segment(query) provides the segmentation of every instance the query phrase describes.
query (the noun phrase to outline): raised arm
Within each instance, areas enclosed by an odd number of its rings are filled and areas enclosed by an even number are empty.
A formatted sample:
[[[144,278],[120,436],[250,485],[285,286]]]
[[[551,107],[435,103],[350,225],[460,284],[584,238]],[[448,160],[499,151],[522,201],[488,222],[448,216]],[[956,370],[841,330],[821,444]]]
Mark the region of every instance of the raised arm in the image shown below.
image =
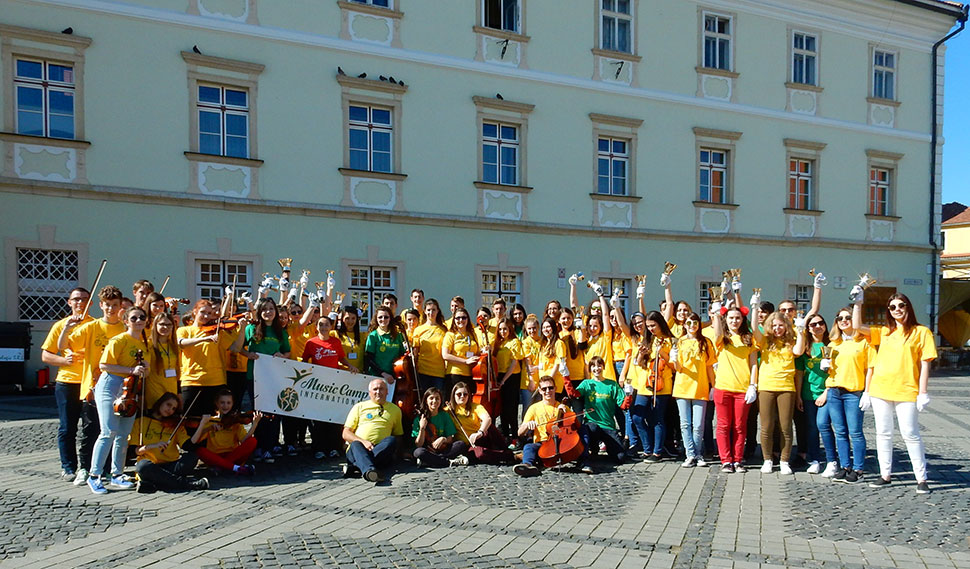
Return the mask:
[[[579,304],[578,295],[576,290],[577,284],[579,280],[579,273],[569,276],[569,304],[574,313],[578,310]]]
[[[665,301],[664,308],[662,312],[662,315],[665,321],[669,322],[674,313],[675,309],[673,297],[671,289],[671,280],[669,275],[665,273],[661,273],[661,284],[664,289],[664,295]]]
[[[852,314],[852,322],[854,330],[864,335],[869,336],[871,332],[870,327],[864,324],[862,320],[862,299],[860,298],[858,302],[853,305]]]
[[[599,303],[601,308],[602,322],[602,333],[609,337],[612,330],[612,325],[610,321],[610,307],[604,296],[599,296]],[[619,302],[617,300],[617,306],[619,306]]]

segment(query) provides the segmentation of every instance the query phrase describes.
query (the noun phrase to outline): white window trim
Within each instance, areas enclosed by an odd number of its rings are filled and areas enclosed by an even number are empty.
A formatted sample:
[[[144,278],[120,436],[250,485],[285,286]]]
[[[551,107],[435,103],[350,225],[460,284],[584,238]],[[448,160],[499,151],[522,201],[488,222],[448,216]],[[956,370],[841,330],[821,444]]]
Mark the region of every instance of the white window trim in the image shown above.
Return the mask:
[[[604,9],[601,1],[595,2],[595,36],[597,40],[596,47],[600,50],[608,54],[617,54],[629,56],[636,56],[638,47],[637,34],[637,18],[638,0],[629,0],[630,12],[628,15]],[[604,15],[612,17],[625,19],[630,22],[630,36],[629,41],[630,47],[630,51],[622,51],[605,47],[604,42],[604,38],[603,19]]]
[[[386,177],[400,181],[406,177],[402,172],[402,158],[404,151],[402,143],[402,129],[403,97],[409,87],[375,79],[370,79],[337,75],[336,78],[341,87],[342,92],[341,105],[343,137],[343,166],[340,170],[345,176],[356,175],[367,177]],[[391,144],[392,154],[391,159],[392,173],[355,170],[350,167],[350,146],[349,133],[350,129],[349,110],[351,105],[389,108],[391,112]]]
[[[638,119],[595,113],[590,113],[589,117],[592,123],[592,177],[591,196],[606,198],[630,198],[639,199],[637,194],[638,132],[643,123],[643,119]],[[609,138],[622,139],[627,142],[627,191],[626,195],[602,194],[598,193],[598,142],[601,137]]]
[[[250,263],[252,268],[252,286],[254,291],[258,288],[263,270],[262,263],[262,255],[239,253],[233,251],[233,240],[225,237],[220,237],[215,240],[216,247],[214,251],[185,251],[185,279],[182,283],[191,283],[192,289],[196,290],[197,282],[196,278],[198,262],[214,261]]]
[[[485,291],[482,290],[482,273],[488,271],[494,272],[517,273],[521,273],[521,303],[524,306],[530,306],[529,301],[529,291],[531,290],[530,267],[526,266],[508,266],[508,253],[498,253],[498,264],[492,265],[475,264],[474,268],[475,282],[475,294],[473,298],[481,300]],[[471,312],[477,307],[468,307]]]
[[[222,291],[225,286],[232,286],[232,281],[228,278],[223,278],[224,282],[217,285],[205,284],[201,283],[201,263],[222,264],[223,276],[227,277],[225,270],[227,264],[243,265],[247,265],[250,271],[248,284],[242,283],[237,283],[236,291],[237,297],[241,292],[248,291],[255,294],[262,279],[261,275],[256,274],[254,268],[254,262],[247,260],[240,260],[208,258],[197,258],[195,261],[195,271],[193,275],[193,298],[203,298],[200,288],[216,288]],[[222,292],[216,298],[222,298]],[[254,298],[258,295],[253,294]]]
[[[512,30],[507,30],[499,28],[494,28],[486,26],[486,2],[489,0],[479,0],[479,7],[477,23],[477,27],[489,30],[493,33],[520,35],[525,35],[525,0],[517,0],[516,4],[518,29]]]
[[[698,7],[699,30],[698,45],[698,69],[702,71],[716,74],[720,73],[727,74],[736,74],[737,15],[731,12],[727,12]],[[705,39],[707,35],[705,28],[705,21],[707,16],[714,16],[720,18],[725,18],[729,20],[731,33],[727,35],[729,39],[729,46],[728,69],[722,69],[715,67],[709,67],[705,65],[704,53]],[[724,34],[716,34],[720,36]]]
[[[789,28],[788,39],[788,49],[789,71],[788,82],[799,87],[818,88],[821,84],[821,33],[815,30],[811,30],[799,27],[800,28]],[[795,64],[794,57],[797,51],[801,51],[807,53],[814,53],[815,60],[814,63],[815,83],[795,83]],[[805,50],[796,50],[794,46],[794,38],[795,34],[800,34],[813,37],[816,43],[816,50],[812,52]]]
[[[483,306],[491,306],[495,299],[490,302],[486,302],[484,296],[487,294],[491,295],[495,294],[498,297],[505,299],[508,306],[515,303],[523,304],[524,294],[524,275],[521,271],[508,269],[504,270],[492,269],[480,269],[476,271],[478,279],[477,284],[480,292],[477,298],[481,301]],[[518,299],[511,301],[505,297],[505,293],[501,289],[501,276],[504,274],[511,274],[518,275],[519,279],[519,288],[517,293]],[[499,288],[495,293],[484,290],[483,283],[483,277],[486,272],[498,274],[497,284]]]
[[[820,183],[821,153],[828,144],[817,142],[785,138],[784,143],[786,150],[786,158],[784,166],[785,176],[785,189],[783,203],[783,208],[786,213],[803,214],[818,214],[823,212],[820,208],[821,198]],[[790,175],[789,163],[792,159],[809,161],[812,163],[810,204],[808,209],[792,208],[789,203]]]
[[[870,44],[869,49],[869,98],[870,102],[877,102],[883,104],[894,104],[898,107],[899,101],[898,78],[900,67],[900,49],[874,44]],[[877,97],[875,93],[875,55],[877,51],[894,55],[895,66],[893,70],[892,84],[893,94],[892,98]]]
[[[528,184],[528,118],[535,105],[476,96],[472,98],[476,106],[477,179],[474,184],[481,189],[494,189],[504,191],[528,191],[532,189]],[[519,147],[518,170],[518,179],[516,185],[496,184],[484,181],[483,142],[483,126],[484,122],[495,122],[518,126]]]
[[[694,167],[695,171],[695,183],[693,193],[694,206],[705,207],[726,207],[731,208],[738,207],[735,201],[736,191],[734,182],[735,174],[736,143],[743,134],[740,132],[694,127],[695,141]],[[726,181],[727,186],[723,202],[712,202],[700,200],[700,153],[703,148],[727,152],[726,161],[727,172]]]
[[[903,154],[872,149],[866,149],[867,167],[865,173],[865,199],[863,211],[868,219],[879,219],[896,220],[900,219],[896,205],[898,188],[899,162],[903,159]],[[885,215],[870,213],[869,206],[870,178],[871,170],[875,168],[884,169],[890,171],[890,179],[889,196],[887,206],[888,211]]]

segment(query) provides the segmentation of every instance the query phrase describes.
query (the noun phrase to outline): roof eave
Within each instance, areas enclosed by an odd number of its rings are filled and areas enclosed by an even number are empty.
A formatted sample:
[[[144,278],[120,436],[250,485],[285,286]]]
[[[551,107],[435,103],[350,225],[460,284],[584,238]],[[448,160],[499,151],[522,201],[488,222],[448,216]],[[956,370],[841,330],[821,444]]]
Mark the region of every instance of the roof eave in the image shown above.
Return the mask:
[[[946,3],[936,0],[895,0],[898,2],[912,6],[927,9],[939,13],[951,16],[959,20],[965,17],[962,4]]]

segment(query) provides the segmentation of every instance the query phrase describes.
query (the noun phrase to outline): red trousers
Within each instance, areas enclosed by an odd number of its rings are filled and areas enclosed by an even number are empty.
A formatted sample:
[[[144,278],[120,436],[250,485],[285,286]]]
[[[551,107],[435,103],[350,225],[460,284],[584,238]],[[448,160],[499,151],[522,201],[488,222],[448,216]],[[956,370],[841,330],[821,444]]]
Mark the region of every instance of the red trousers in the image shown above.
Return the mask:
[[[744,448],[746,439],[747,419],[750,406],[744,402],[745,392],[738,393],[714,389],[714,401],[717,418],[716,431],[716,437],[721,464],[726,464],[743,462]]]
[[[215,453],[203,447],[197,449],[197,455],[205,464],[227,470],[232,470],[235,465],[240,465],[245,463],[256,448],[258,443],[255,437],[249,437],[235,449],[226,453]]]

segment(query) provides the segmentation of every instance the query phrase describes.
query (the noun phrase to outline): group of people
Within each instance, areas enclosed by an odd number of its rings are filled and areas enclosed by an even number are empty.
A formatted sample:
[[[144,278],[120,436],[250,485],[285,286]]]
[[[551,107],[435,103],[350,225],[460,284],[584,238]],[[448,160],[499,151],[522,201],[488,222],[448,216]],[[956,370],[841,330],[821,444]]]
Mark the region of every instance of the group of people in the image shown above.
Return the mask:
[[[885,326],[865,326],[862,321],[863,287],[853,287],[850,304],[837,312],[831,330],[819,310],[825,276],[816,274],[811,309],[802,316],[793,301],[762,302],[758,288],[745,306],[738,272],[724,276],[724,297],[712,299],[705,323],[686,301],[674,301],[669,269],[659,279],[665,296],[658,310],[647,310],[645,277],[638,277],[637,310],[627,317],[617,290],[608,299],[601,284],[589,282],[594,297],[586,306],[579,303],[580,274],[571,276],[568,308],[552,299],[540,316],[501,298],[471,313],[460,296],[451,298],[447,320],[437,300],[414,288],[408,309],[399,310],[394,294],[385,294],[365,328],[362,307],[334,305],[332,274],[324,291],[276,296],[264,286],[255,300],[229,289],[221,304],[199,299],[182,318],[172,309],[179,304],[155,291],[150,281],[136,281],[130,301],[113,285],[98,290],[99,319],[88,316],[89,291],[77,287],[69,295],[70,316],[54,324],[43,347],[43,361],[59,368],[55,390],[60,419],[58,439],[63,477],[99,493],[137,487],[139,491],[205,489],[209,480],[196,475],[199,459],[214,471],[249,475],[255,463],[298,453],[309,431],[311,451],[317,459],[346,456],[345,474],[381,482],[395,459],[403,455],[422,467],[464,466],[473,463],[510,464],[519,476],[538,476],[544,466],[570,461],[580,472],[595,473],[591,459],[602,452],[615,464],[636,458],[655,463],[681,453],[684,467],[706,467],[716,454],[723,472],[744,472],[755,448],[759,421],[763,473],[792,474],[795,432],[809,472],[850,483],[862,481],[866,446],[861,417],[870,407],[875,417],[879,474],[868,483],[875,487],[891,484],[894,412],[913,465],[918,493],[929,492],[917,414],[928,404],[927,379],[936,352],[932,332],[918,324],[909,298],[897,293],[888,301]],[[283,357],[372,375],[367,399],[353,406],[343,426],[241,410],[254,391],[253,361],[260,357]],[[414,373],[407,385],[418,405],[404,409],[387,400],[388,386],[402,379],[395,364],[410,358]],[[113,411],[130,375],[144,380],[138,413],[128,416]],[[574,455],[560,454],[560,436],[571,429],[581,440]],[[133,448],[137,482],[124,474],[129,445]]]

